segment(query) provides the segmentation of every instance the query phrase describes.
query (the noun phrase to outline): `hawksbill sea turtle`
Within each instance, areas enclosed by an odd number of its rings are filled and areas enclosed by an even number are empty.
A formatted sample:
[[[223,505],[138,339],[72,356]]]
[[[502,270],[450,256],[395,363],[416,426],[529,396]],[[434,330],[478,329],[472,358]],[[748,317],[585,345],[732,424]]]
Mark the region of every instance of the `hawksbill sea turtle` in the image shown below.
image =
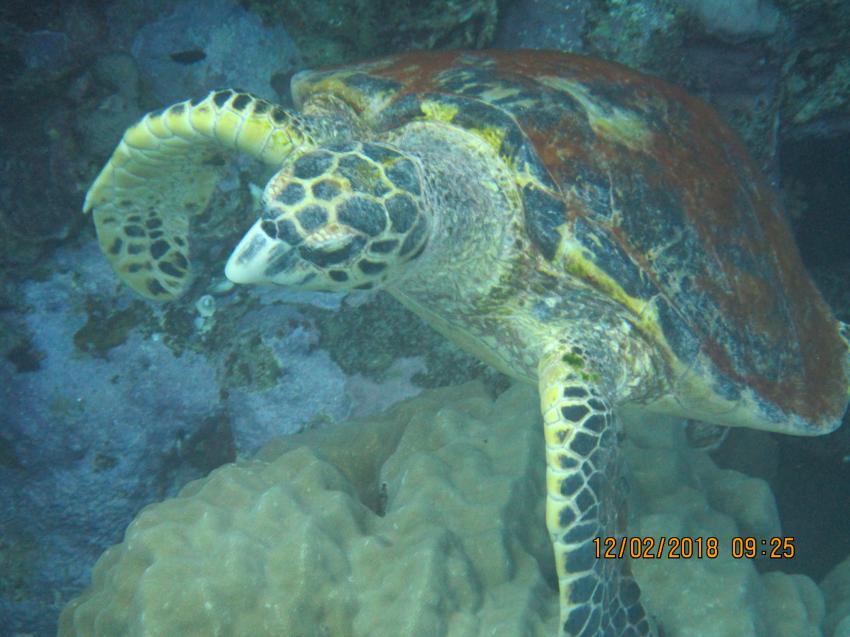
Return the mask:
[[[151,113],[129,129],[87,194],[84,210],[93,212],[100,245],[118,275],[140,294],[159,301],[177,298],[190,284],[189,235],[191,217],[204,209],[232,151],[240,151],[280,168],[264,189],[261,215],[231,254],[224,273],[235,283],[265,283],[310,290],[384,289],[454,342],[510,376],[538,386],[546,448],[546,523],[553,543],[559,588],[561,635],[590,637],[655,634],[625,562],[595,558],[594,538],[621,534],[623,493],[616,407],[625,405],[727,426],[742,426],[797,435],[821,435],[837,428],[847,407],[850,372],[846,328],[834,318],[805,271],[777,199],[739,141],[707,105],[667,83],[610,62],[557,52],[534,51],[408,53],[335,69],[299,73],[291,82],[297,113],[240,91],[222,90]]]

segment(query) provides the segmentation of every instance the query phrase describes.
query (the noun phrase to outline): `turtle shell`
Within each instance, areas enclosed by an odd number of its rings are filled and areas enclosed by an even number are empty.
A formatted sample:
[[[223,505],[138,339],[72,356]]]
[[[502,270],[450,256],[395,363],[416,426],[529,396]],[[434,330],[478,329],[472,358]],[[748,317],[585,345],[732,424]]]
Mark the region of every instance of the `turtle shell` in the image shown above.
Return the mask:
[[[839,425],[846,406],[848,387],[847,353],[837,323],[805,271],[777,198],[741,143],[707,104],[656,78],[605,61],[557,52],[530,51],[411,53],[354,66],[299,74],[292,83],[297,105],[327,93],[348,102],[376,133],[419,119],[440,120],[478,133],[514,170],[524,203],[525,229],[541,261],[582,279],[627,308],[637,324],[662,350],[675,375],[697,374],[726,405],[746,404],[749,415],[728,418],[726,424],[743,424],[799,434],[823,433]],[[681,387],[675,391],[686,398],[697,390]]]

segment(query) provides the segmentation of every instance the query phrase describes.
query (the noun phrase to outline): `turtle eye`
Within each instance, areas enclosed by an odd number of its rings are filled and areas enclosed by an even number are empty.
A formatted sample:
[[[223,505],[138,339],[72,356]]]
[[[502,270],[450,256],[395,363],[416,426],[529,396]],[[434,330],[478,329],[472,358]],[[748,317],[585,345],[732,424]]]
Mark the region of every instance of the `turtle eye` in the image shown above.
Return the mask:
[[[356,236],[348,236],[344,244],[314,248],[303,246],[298,250],[299,255],[304,259],[321,268],[333,265],[338,265],[349,261],[362,250],[366,242],[364,238]]]

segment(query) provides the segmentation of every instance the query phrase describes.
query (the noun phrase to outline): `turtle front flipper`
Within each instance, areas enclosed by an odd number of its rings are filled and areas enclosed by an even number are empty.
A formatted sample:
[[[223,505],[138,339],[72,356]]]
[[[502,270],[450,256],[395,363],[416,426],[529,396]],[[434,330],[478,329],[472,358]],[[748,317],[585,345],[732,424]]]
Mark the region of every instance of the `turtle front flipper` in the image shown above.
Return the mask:
[[[582,355],[577,350],[564,348],[553,351],[543,357],[538,366],[540,400],[543,418],[547,468],[546,524],[553,544],[559,587],[561,637],[648,636],[654,632],[639,600],[639,589],[621,559],[598,559],[594,539],[616,535],[618,513],[624,503],[615,413],[596,387],[591,375],[577,371],[575,363]]]
[[[286,110],[251,95],[228,90],[213,91],[202,99],[181,102],[161,111],[148,114],[128,130],[87,193],[83,211],[92,211],[101,248],[120,277],[137,292],[152,299],[167,300],[180,296],[190,284],[188,229],[190,217],[203,211],[227,164],[226,151],[241,151],[270,164],[278,164],[295,148],[312,142],[309,124]]]

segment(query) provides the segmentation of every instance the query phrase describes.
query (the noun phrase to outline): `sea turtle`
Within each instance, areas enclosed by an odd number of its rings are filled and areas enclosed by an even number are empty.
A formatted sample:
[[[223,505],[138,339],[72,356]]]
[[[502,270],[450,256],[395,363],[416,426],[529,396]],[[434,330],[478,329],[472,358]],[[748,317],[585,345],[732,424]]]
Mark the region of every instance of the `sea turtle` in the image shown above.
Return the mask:
[[[730,426],[743,426],[798,435],[819,435],[837,428],[847,407],[850,370],[846,338],[805,271],[775,196],[739,141],[707,105],[663,81],[608,62],[555,51],[408,53],[336,69],[299,73],[291,83],[298,114],[241,91],[220,90],[148,115],[129,129],[87,194],[84,210],[93,212],[100,244],[119,276],[140,294],[160,301],[178,297],[189,285],[189,229],[191,217],[203,210],[224,167],[226,151],[237,150],[280,168],[262,193],[262,214],[230,256],[224,273],[235,283],[267,283],[312,290],[384,289],[455,342],[508,375],[538,386],[546,445],[546,520],[556,557],[562,635],[646,635],[655,632],[640,603],[637,587],[621,561],[595,558],[594,538],[617,535],[622,499],[616,407],[625,405]]]

